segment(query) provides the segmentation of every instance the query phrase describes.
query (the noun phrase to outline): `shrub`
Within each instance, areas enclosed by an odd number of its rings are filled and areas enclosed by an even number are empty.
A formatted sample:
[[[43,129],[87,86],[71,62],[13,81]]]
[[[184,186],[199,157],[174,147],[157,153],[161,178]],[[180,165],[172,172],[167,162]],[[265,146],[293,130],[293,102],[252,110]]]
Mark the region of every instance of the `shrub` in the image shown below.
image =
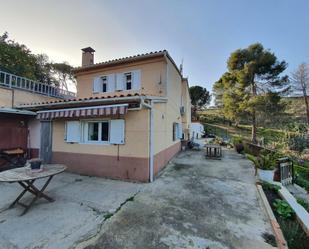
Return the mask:
[[[259,163],[257,159],[254,155],[248,154],[246,154],[247,159],[248,159],[253,162],[256,168],[259,168]]]
[[[277,214],[284,219],[288,219],[293,217],[294,213],[293,209],[290,206],[286,201],[278,199],[277,198],[273,204],[273,205]]]
[[[298,151],[300,153],[305,149],[309,147],[309,137],[307,136],[300,135],[297,135],[290,137],[288,141],[288,145],[291,150]]]
[[[243,138],[240,136],[233,136],[232,139],[232,143],[235,145],[244,143],[243,142]]]
[[[302,177],[308,180],[309,180],[309,168],[300,166],[298,165],[294,165],[294,168],[297,174],[301,175]]]
[[[299,177],[298,175],[295,181],[295,183],[302,187],[308,192],[309,192],[309,180],[304,179],[300,174]]]
[[[278,193],[281,188],[280,186],[266,182],[263,182],[262,185],[263,189],[265,189],[273,191],[277,193]]]
[[[306,201],[300,198],[297,198],[297,202],[306,209],[306,210],[309,214],[309,203]]]
[[[307,247],[308,243],[308,240],[306,234],[296,220],[294,223],[289,220],[283,219],[278,219],[279,223],[285,238],[288,244],[288,248],[291,249],[304,249],[309,247]]]

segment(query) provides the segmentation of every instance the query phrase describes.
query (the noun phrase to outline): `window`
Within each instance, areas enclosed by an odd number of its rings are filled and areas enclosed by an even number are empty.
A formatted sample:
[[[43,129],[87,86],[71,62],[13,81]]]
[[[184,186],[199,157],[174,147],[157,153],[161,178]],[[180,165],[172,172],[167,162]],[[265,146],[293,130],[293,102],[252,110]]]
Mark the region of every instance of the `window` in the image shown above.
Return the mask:
[[[108,77],[104,76],[102,78],[101,76],[102,82],[102,92],[107,92],[107,78]]]
[[[96,144],[125,144],[125,120],[121,119],[117,119],[113,120],[102,120],[94,121],[96,120],[72,121],[66,121],[65,125],[65,129],[64,140],[68,143]]]
[[[109,141],[109,121],[99,121],[101,122],[87,121],[89,122],[84,122],[84,142],[92,142],[96,143],[107,142]]]
[[[182,139],[183,135],[182,130],[182,124],[174,122],[173,125],[173,141],[175,141],[179,139]]]
[[[125,84],[126,90],[131,90],[132,88],[132,74],[130,73],[126,73],[125,76]]]

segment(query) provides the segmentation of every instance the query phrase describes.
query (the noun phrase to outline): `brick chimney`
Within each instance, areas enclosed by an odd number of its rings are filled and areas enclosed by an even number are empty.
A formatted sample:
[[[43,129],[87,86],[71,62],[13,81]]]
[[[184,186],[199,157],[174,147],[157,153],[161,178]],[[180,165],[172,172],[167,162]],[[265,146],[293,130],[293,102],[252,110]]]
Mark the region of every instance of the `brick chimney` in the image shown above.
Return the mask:
[[[82,67],[92,65],[94,64],[94,54],[95,50],[90,47],[87,47],[80,50],[84,51],[82,53]]]

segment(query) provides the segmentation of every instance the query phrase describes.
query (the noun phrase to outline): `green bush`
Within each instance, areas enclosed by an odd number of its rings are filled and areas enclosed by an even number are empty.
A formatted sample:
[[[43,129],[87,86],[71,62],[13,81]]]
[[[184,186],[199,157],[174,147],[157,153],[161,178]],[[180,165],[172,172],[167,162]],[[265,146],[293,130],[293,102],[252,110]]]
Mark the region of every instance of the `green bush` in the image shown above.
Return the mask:
[[[304,149],[309,148],[309,137],[307,136],[300,135],[296,135],[294,136],[289,138],[288,143],[288,145],[290,149],[295,151],[302,152]]]
[[[278,199],[277,198],[273,204],[273,205],[277,214],[284,219],[288,219],[293,217],[294,213],[293,209],[290,206],[286,201]]]
[[[262,186],[264,190],[271,190],[277,193],[278,193],[281,188],[280,186],[266,182],[264,182],[263,181]]]
[[[232,142],[234,145],[238,144],[242,144],[243,142],[243,138],[240,136],[233,136],[232,138]]]
[[[270,152],[266,150],[262,150],[261,152],[260,159],[261,162],[260,165],[262,169],[272,169],[276,168],[277,164],[278,157],[279,159],[283,155],[277,152]]]
[[[259,163],[257,159],[254,155],[248,154],[246,154],[247,159],[248,159],[254,163],[255,167],[259,168],[257,167],[259,167]]]
[[[306,210],[309,214],[309,203],[306,201],[300,198],[297,198],[297,202],[306,209]]]
[[[295,183],[297,184],[303,188],[308,192],[309,192],[309,180],[304,179],[300,174],[299,176],[297,176]]]
[[[246,154],[247,158],[253,162],[254,163],[256,167],[265,170],[273,169],[276,167],[276,163],[277,157],[271,154],[264,155],[260,154],[262,155],[256,157],[256,156],[250,154]]]
[[[309,182],[309,168],[303,167],[298,165],[294,165],[295,172],[305,179],[307,179]]]
[[[291,220],[287,220],[282,218],[278,220],[281,229],[288,244],[288,248],[291,249],[303,249],[307,248],[308,242],[306,234],[303,230],[302,228],[297,221],[291,222]]]

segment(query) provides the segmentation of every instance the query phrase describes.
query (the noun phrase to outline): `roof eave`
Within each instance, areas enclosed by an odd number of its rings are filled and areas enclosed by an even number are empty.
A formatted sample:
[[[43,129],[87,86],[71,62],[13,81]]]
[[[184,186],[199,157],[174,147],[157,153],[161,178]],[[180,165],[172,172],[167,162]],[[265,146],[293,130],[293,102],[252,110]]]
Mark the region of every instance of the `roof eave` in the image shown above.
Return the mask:
[[[131,63],[145,60],[154,58],[163,57],[166,53],[166,51],[161,51],[163,52],[154,53],[150,53],[146,55],[138,56],[134,57],[130,57],[122,59],[118,59],[100,63],[95,64],[87,66],[75,68],[72,70],[74,74],[76,74],[89,71],[106,68],[109,67],[117,66],[118,65]]]

